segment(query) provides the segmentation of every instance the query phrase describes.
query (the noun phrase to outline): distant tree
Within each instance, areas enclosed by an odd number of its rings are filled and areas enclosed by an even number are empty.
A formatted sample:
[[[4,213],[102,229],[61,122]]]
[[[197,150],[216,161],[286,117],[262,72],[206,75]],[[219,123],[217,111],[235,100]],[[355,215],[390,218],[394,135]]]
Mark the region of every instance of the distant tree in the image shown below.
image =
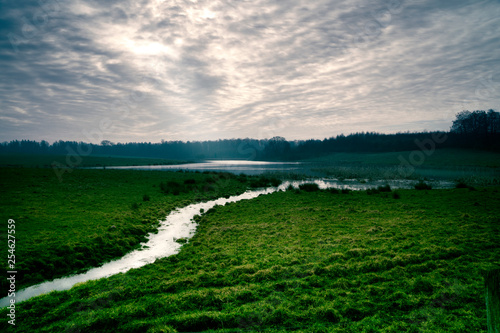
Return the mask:
[[[456,133],[462,134],[466,134],[468,131],[468,119],[471,113],[472,112],[468,111],[465,110],[460,112],[456,115],[456,119],[453,122],[450,131]]]
[[[268,159],[275,159],[279,160],[285,157],[289,154],[290,150],[290,143],[284,138],[280,136],[275,136],[268,141],[266,146],[264,150],[264,157]]]
[[[455,139],[459,146],[463,147],[483,149],[492,149],[496,150],[500,148],[498,142],[500,138],[500,114],[492,109],[488,110],[488,112],[481,110],[477,110],[472,112],[467,110],[458,113],[451,127],[450,132],[455,135]]]
[[[499,112],[495,112],[493,109],[489,109],[487,114],[488,124],[488,132],[489,134],[493,134],[500,133],[500,114]]]
[[[487,113],[483,110],[478,110],[471,112],[467,110],[458,113],[451,127],[450,131],[456,133],[468,135],[483,136],[499,133],[500,129],[500,114],[491,109]]]
[[[101,142],[101,146],[109,146],[107,147],[113,146],[113,143],[111,141],[107,140],[102,140]]]

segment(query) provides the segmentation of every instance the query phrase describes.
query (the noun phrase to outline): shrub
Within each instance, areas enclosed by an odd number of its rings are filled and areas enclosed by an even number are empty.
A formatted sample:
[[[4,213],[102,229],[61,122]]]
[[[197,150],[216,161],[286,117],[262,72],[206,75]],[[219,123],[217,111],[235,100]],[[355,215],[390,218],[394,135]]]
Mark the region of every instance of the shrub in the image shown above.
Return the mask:
[[[416,190],[430,190],[432,189],[431,185],[424,183],[426,182],[421,181],[418,183],[414,185],[416,186],[414,186]]]
[[[308,192],[315,192],[319,191],[319,187],[318,184],[314,183],[305,183],[307,184],[303,184],[299,185],[299,189]]]
[[[345,188],[341,190],[341,193],[344,194],[348,194],[352,191],[349,189]]]
[[[476,189],[475,188],[471,186],[466,184],[465,182],[461,181],[460,181],[454,186],[458,189],[463,188],[467,188],[472,191]]]
[[[280,185],[282,181],[274,177],[270,178],[262,175],[258,177],[254,177],[250,183],[250,187],[257,188],[262,187],[266,187],[271,186],[276,187]]]
[[[397,192],[393,192],[392,197],[395,199],[400,199],[400,194]]]
[[[255,188],[261,187],[265,187],[267,186],[267,182],[261,178],[256,178],[258,179],[253,179],[250,183],[250,187]]]
[[[185,181],[184,179],[184,184],[196,184],[196,180],[194,179],[186,179]]]
[[[242,183],[243,183],[247,182],[247,178],[246,174],[240,173],[242,174],[238,175],[237,180]]]
[[[143,201],[150,201],[150,199],[149,195],[145,194],[143,196]]]
[[[202,190],[204,191],[202,192],[212,192],[216,191],[216,187],[213,185],[205,185]]]
[[[339,189],[335,188],[329,188],[327,191],[330,193],[334,194],[338,194],[340,193]]]
[[[387,184],[383,186],[378,186],[377,190],[380,192],[391,192],[392,190],[389,184]]]
[[[273,177],[273,178],[270,179],[271,186],[276,187],[278,187],[282,182],[282,181],[278,179]]]
[[[179,195],[181,191],[182,192],[187,192],[186,188],[182,185],[181,184],[174,181],[168,181],[166,184],[162,182],[160,184],[160,188],[163,193],[167,194],[171,193],[175,195]]]
[[[139,207],[139,205],[138,204],[134,202],[134,203],[131,204],[131,208],[134,210],[138,209]]]

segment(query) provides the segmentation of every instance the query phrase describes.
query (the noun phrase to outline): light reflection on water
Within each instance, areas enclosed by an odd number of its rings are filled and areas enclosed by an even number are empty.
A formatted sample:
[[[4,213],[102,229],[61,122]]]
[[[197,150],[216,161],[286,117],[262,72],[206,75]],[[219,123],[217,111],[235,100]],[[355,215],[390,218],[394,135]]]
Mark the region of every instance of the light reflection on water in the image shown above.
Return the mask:
[[[356,180],[346,180],[325,179],[321,180],[285,181],[278,187],[272,187],[258,190],[248,191],[240,195],[227,198],[222,198],[202,203],[195,203],[171,212],[160,225],[156,234],[150,233],[147,242],[142,244],[144,249],[132,251],[119,259],[89,270],[85,273],[70,276],[42,283],[17,292],[15,297],[16,303],[39,295],[58,290],[66,290],[78,283],[107,277],[152,263],[157,259],[169,256],[179,252],[181,245],[174,240],[181,238],[191,238],[195,233],[197,224],[193,220],[194,216],[200,213],[201,208],[205,211],[215,206],[247,199],[251,199],[263,194],[267,194],[286,189],[291,185],[296,188],[305,183],[317,183],[320,189],[335,188],[357,190],[362,190],[388,184],[394,189],[401,188],[413,188],[415,181],[402,180],[398,181],[374,181],[362,183]],[[455,186],[452,182],[442,181],[438,182],[430,182],[434,188],[450,188]],[[10,298],[5,297],[0,300],[0,307],[4,307],[9,305]]]
[[[199,171],[230,172],[238,174],[243,173],[249,175],[256,175],[268,172],[293,172],[304,171],[302,162],[276,162],[258,161],[236,160],[211,160],[198,163],[192,163],[172,165],[153,165],[131,166],[121,166],[105,167],[109,169],[121,169],[144,170],[163,170],[165,171],[180,170]]]
[[[280,175],[280,177],[297,179],[296,176],[321,178],[326,177],[385,179],[399,179],[403,178],[410,179],[429,179],[454,180],[472,177],[494,178],[499,176],[499,171],[491,168],[480,168],[474,167],[454,168],[416,167],[409,170],[401,166],[391,165],[371,165],[313,162],[279,162],[236,160],[208,160],[203,162],[172,165],[151,165],[129,166],[108,166],[107,169],[153,170],[164,171],[181,171],[203,172],[207,171],[216,172],[228,172],[236,174],[258,175],[266,173]],[[101,169],[105,167],[90,167],[90,169]]]

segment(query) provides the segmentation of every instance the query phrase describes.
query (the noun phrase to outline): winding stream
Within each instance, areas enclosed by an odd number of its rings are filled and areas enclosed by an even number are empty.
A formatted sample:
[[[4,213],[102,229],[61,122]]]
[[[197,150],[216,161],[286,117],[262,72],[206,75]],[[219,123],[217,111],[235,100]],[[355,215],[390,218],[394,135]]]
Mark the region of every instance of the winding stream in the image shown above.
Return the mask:
[[[58,290],[67,290],[76,284],[90,280],[94,280],[125,272],[133,268],[137,268],[152,263],[157,259],[169,256],[178,253],[182,245],[174,240],[181,238],[191,238],[195,233],[197,224],[193,220],[194,216],[200,214],[200,209],[206,211],[215,206],[247,199],[251,199],[263,194],[267,194],[286,189],[290,185],[297,187],[301,184],[315,182],[322,189],[333,187],[360,190],[387,183],[387,180],[379,184],[372,182],[362,184],[356,181],[313,180],[315,181],[288,181],[283,183],[278,187],[273,187],[264,189],[248,191],[240,195],[227,198],[221,198],[206,202],[192,204],[172,211],[160,225],[156,234],[150,232],[147,242],[142,244],[142,248],[129,253],[117,260],[103,264],[84,273],[61,278],[35,285],[16,292],[15,299],[17,303],[39,295]],[[400,181],[399,184],[389,181],[392,188],[410,188],[414,182]],[[450,187],[454,184],[440,182],[432,188],[443,188]],[[8,306],[11,298],[5,297],[0,300],[0,307]]]

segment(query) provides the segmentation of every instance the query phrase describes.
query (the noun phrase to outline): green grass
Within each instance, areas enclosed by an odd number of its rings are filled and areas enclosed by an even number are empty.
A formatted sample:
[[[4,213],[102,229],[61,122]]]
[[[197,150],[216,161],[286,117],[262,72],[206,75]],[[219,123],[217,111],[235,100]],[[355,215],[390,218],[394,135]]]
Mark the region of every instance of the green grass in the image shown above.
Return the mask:
[[[500,184],[500,153],[470,150],[448,149],[439,149],[427,155],[419,151],[394,152],[386,153],[337,153],[307,161],[311,170],[321,176],[334,177],[340,179],[408,179],[412,180],[427,179],[440,179],[460,181],[481,186]]]
[[[29,167],[33,168],[52,167],[53,164],[65,166],[90,167],[119,166],[152,165],[166,165],[188,163],[188,161],[173,160],[156,158],[121,157],[99,156],[94,155],[78,157],[79,156],[55,155],[41,155],[19,154],[0,154],[0,166],[7,167]]]
[[[0,216],[4,226],[1,232],[1,256],[7,258],[7,219],[15,219],[16,241],[16,268],[21,272],[17,287],[20,288],[65,275],[82,271],[118,257],[135,248],[143,241],[148,233],[156,230],[159,220],[163,220],[174,208],[184,206],[196,201],[206,200],[244,192],[247,188],[247,179],[228,174],[119,170],[91,170],[75,169],[65,174],[61,183],[52,169],[10,168],[1,168],[0,173]],[[160,189],[161,183],[179,182],[183,193],[166,193]],[[0,285],[5,297],[7,281],[2,278]],[[8,260],[3,260],[2,267],[6,269]],[[190,180],[191,184],[184,184],[185,180]]]
[[[500,153],[485,151],[458,149],[436,149],[434,152],[428,151],[429,155],[425,154],[425,159],[422,166],[427,167],[479,167],[500,168]],[[400,156],[409,162],[412,151],[404,151],[402,152],[374,153],[337,153],[309,160],[307,161],[316,162],[328,162],[341,164],[376,165],[398,165],[401,163]]]
[[[390,193],[347,192],[343,194],[325,191],[294,191],[280,192],[216,208],[197,218],[199,225],[196,235],[184,245],[180,253],[140,268],[108,278],[81,284],[68,291],[51,293],[19,304],[16,331],[23,332],[191,332],[210,330],[221,332],[248,331],[286,332],[486,332],[486,318],[482,272],[500,265],[500,196],[498,188],[476,189],[461,189],[426,191],[398,190],[398,200]],[[5,318],[0,324],[0,329],[8,326]],[[0,311],[0,317],[6,318],[6,309]]]

